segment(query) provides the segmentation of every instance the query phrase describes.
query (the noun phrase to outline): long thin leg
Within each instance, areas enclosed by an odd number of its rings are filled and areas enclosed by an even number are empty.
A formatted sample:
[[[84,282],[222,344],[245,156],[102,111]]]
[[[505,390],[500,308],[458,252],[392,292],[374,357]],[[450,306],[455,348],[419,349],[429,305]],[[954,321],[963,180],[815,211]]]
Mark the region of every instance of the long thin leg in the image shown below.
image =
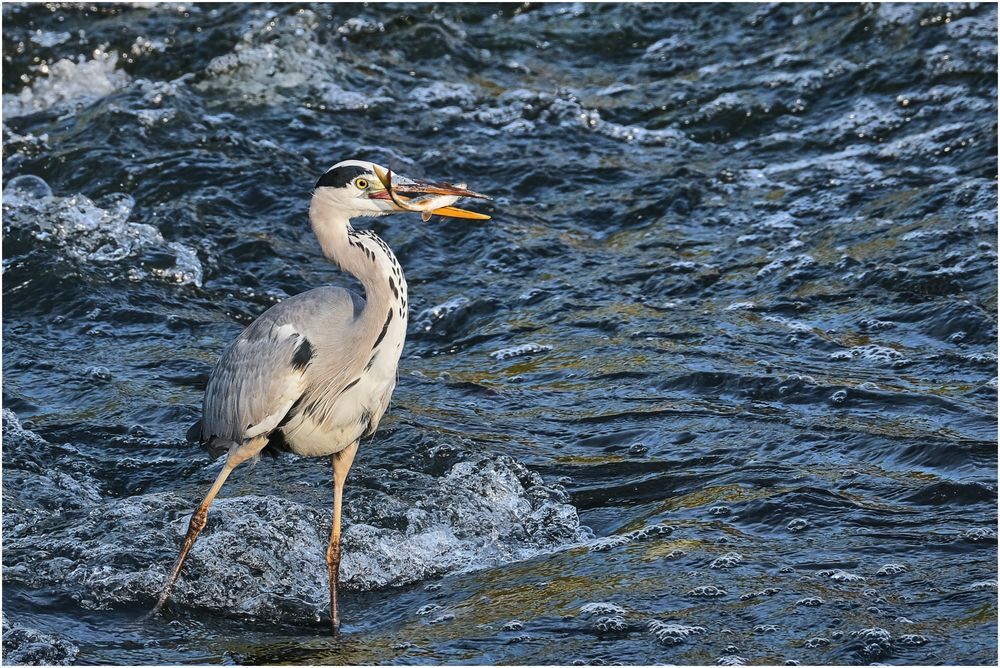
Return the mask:
[[[358,449],[358,441],[347,448],[331,456],[333,470],[334,492],[334,513],[328,549],[326,555],[328,569],[330,592],[331,628],[335,635],[339,633],[340,623],[337,600],[337,587],[339,575],[340,553],[340,533],[343,486]]]
[[[259,452],[266,443],[266,439],[256,439],[230,451],[227,457],[226,463],[202,502],[193,514],[183,544],[166,583],[154,608],[151,612],[150,616],[158,614],[164,606],[179,575],[184,562],[188,554],[206,523],[208,509],[231,472],[239,465]]]

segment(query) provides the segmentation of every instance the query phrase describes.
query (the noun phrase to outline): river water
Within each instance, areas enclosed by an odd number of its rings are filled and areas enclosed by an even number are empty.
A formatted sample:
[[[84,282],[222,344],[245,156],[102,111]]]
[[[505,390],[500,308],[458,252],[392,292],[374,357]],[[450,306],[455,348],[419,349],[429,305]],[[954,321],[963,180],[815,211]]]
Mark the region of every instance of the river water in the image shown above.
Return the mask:
[[[109,5],[3,5],[3,635],[5,663],[66,663],[995,664],[997,660],[997,14],[996,5]],[[217,354],[259,313],[285,297],[322,284],[357,285],[321,258],[306,221],[311,187],[329,165],[352,156],[388,164],[411,176],[463,182],[495,197],[490,223],[397,216],[365,222],[392,246],[407,272],[412,315],[392,408],[358,457],[346,490],[343,636],[327,635],[324,553],[331,506],[328,462],[287,456],[239,469],[222,491],[163,618],[143,620],[179,547],[188,516],[222,465],[184,439]]]

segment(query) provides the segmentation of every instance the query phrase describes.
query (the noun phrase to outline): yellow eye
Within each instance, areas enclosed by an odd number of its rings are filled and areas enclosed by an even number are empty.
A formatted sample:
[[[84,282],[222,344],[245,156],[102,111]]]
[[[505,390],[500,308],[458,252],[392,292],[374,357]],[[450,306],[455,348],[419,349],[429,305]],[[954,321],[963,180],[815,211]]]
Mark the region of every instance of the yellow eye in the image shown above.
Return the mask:
[[[367,180],[359,177],[354,182],[355,187],[360,190],[365,190],[368,188],[369,184]]]

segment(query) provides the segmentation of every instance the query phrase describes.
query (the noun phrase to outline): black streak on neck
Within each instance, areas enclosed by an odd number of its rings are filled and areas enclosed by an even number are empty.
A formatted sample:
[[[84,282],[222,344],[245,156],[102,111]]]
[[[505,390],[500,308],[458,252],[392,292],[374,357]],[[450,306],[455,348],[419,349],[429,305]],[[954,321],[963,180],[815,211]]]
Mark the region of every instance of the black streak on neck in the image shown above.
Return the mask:
[[[387,329],[393,317],[393,312],[390,310],[388,313],[386,320],[381,331],[372,348],[373,351],[381,342],[387,333]]]

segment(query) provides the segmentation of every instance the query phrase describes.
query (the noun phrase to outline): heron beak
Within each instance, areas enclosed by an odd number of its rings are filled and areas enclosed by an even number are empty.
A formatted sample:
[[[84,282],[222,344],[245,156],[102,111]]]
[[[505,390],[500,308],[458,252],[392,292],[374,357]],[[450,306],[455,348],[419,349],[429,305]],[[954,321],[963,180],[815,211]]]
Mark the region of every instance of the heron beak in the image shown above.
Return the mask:
[[[417,211],[422,213],[422,218],[426,221],[433,215],[479,220],[489,220],[491,216],[461,209],[450,205],[460,198],[465,197],[491,200],[489,196],[472,191],[463,184],[438,183],[411,179],[394,174],[389,170],[375,166],[375,172],[382,184],[384,191],[376,192],[372,197],[391,200],[400,211]]]

